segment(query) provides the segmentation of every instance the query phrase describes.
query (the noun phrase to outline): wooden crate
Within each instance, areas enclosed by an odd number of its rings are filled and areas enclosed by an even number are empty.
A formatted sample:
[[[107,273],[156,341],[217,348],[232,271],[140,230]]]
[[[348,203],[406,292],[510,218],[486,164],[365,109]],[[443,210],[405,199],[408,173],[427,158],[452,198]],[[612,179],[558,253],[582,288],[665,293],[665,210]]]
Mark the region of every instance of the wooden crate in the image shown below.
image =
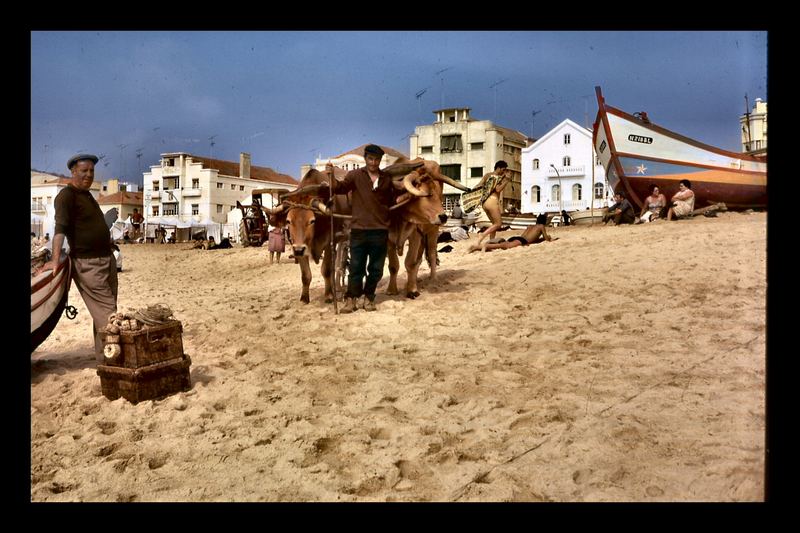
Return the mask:
[[[114,361],[109,363],[109,366],[118,366],[128,368],[137,368],[181,357],[183,353],[182,336],[182,325],[180,321],[172,321],[164,325],[147,327],[146,329],[136,331],[120,332],[119,344],[121,349],[121,355]]]
[[[132,403],[160,398],[191,389],[191,381],[189,371],[191,361],[188,355],[184,354],[179,357],[133,369],[118,366],[98,365],[97,372],[100,377],[102,393],[111,401],[123,397]]]

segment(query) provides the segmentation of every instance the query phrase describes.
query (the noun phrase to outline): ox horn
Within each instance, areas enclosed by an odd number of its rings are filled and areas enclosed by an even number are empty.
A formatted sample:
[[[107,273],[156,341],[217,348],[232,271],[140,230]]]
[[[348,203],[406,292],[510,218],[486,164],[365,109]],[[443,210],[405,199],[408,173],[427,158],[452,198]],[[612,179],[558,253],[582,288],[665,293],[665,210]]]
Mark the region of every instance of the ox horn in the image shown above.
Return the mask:
[[[420,197],[425,197],[431,195],[429,193],[425,193],[416,187],[413,183],[412,175],[416,175],[417,178],[420,175],[416,172],[412,172],[403,177],[403,185],[407,191],[415,196]]]
[[[286,204],[281,203],[277,206],[271,209],[263,206],[261,206],[262,211],[263,211],[270,215],[275,215],[280,213],[286,208]]]
[[[316,196],[319,192],[322,186],[318,184],[308,185],[289,192],[282,195],[279,197],[282,199],[292,196],[303,195],[312,195]]]
[[[448,184],[456,188],[466,192],[471,191],[471,189],[456,181],[449,177],[444,175],[439,174],[437,175],[432,175],[431,177],[437,180]]]
[[[407,174],[420,167],[424,165],[423,160],[418,162],[410,163],[396,163],[387,167],[383,169],[383,171],[393,177],[402,176]]]
[[[324,202],[319,199],[314,198],[311,202],[311,207],[319,211],[325,215],[331,215],[330,211],[327,207]]]

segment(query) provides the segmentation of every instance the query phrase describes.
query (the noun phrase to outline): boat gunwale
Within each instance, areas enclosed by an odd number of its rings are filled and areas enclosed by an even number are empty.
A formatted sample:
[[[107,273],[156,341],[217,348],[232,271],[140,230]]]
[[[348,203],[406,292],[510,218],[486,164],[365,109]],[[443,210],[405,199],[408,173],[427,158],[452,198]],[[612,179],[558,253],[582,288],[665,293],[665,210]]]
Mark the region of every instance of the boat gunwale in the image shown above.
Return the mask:
[[[69,273],[69,264],[68,259],[64,258],[55,271],[50,271],[50,273],[37,282],[31,289],[31,296],[33,296],[59,277],[61,278],[48,293],[35,304],[31,304],[31,313],[40,307],[52,297],[64,284],[70,280]]]

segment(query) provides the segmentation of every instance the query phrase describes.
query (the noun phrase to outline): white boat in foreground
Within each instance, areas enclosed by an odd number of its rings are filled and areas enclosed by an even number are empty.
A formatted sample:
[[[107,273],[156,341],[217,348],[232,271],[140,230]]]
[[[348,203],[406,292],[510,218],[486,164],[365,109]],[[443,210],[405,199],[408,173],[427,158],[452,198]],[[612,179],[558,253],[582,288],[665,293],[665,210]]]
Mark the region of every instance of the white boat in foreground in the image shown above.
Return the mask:
[[[46,339],[56,326],[67,305],[70,282],[70,261],[65,253],[61,258],[60,262],[55,271],[47,270],[31,278],[31,353]]]

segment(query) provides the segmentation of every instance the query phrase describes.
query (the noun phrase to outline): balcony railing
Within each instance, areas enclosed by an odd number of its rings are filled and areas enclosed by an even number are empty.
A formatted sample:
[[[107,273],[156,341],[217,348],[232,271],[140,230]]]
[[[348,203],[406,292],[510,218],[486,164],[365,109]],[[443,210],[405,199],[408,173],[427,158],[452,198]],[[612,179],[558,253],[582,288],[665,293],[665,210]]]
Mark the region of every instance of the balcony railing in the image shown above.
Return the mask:
[[[199,188],[189,188],[181,189],[181,193],[183,197],[197,197],[202,195],[202,188],[197,187]]]
[[[563,209],[569,212],[574,211],[582,211],[590,208],[589,200],[564,200],[562,203],[557,200],[547,200],[545,201],[536,203],[532,203],[531,208],[533,213],[550,212],[557,212]],[[594,199],[594,209],[600,209],[606,207],[609,205],[607,201],[602,199]]]
[[[557,167],[558,174],[552,167],[548,167],[547,172],[547,178],[554,178],[562,177],[573,176],[581,176],[585,174],[585,168],[582,164],[581,166],[567,166]]]
[[[42,212],[46,211],[45,204],[40,202],[32,202],[31,205],[31,211],[34,212]]]

